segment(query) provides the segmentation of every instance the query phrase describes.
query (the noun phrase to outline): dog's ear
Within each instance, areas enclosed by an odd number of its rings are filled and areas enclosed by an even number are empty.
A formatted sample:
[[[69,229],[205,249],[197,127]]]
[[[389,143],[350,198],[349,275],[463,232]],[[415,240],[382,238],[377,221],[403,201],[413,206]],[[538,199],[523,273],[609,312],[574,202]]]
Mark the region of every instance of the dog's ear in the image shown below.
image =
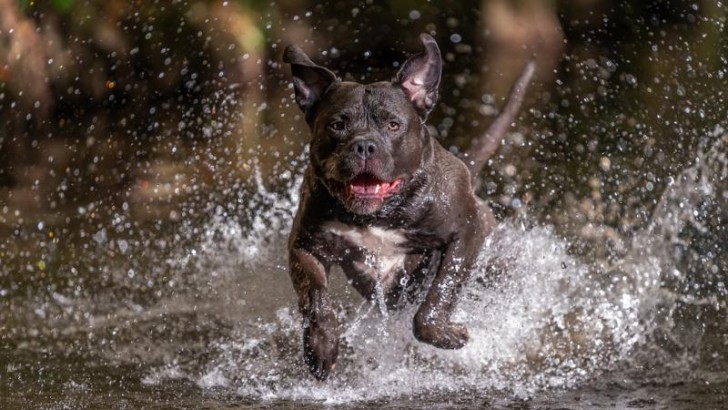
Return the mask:
[[[436,42],[430,35],[424,33],[420,35],[420,39],[424,46],[425,51],[408,59],[403,65],[395,78],[394,83],[402,87],[412,102],[423,117],[427,115],[437,101],[438,91],[442,68],[441,54],[438,46]]]
[[[335,74],[329,70],[312,62],[310,58],[296,45],[290,45],[284,50],[283,61],[291,65],[292,78],[294,84],[296,101],[300,108],[306,116],[306,120],[310,120],[316,105],[326,90],[336,79]]]

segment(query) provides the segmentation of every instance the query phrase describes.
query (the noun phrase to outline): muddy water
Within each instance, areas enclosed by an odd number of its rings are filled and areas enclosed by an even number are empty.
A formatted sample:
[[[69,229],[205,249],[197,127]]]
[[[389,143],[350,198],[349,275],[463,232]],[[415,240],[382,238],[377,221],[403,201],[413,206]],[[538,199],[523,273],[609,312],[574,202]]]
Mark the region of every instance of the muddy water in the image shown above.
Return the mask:
[[[6,228],[1,239],[0,396],[1,408],[166,408],[252,408],[262,406],[294,408],[334,405],[345,407],[412,407],[573,408],[596,407],[639,408],[724,408],[728,398],[727,234],[725,230],[728,168],[725,134],[719,129],[704,138],[692,164],[672,179],[656,206],[649,224],[629,239],[628,251],[617,260],[595,260],[573,254],[576,239],[559,236],[552,226],[520,218],[506,219],[483,246],[478,267],[455,316],[469,327],[472,341],[460,351],[443,351],[415,342],[410,329],[413,311],[389,312],[353,293],[338,271],[333,280],[343,331],[342,353],[334,376],[327,383],[314,382],[301,362],[299,319],[286,267],[285,240],[298,197],[296,172],[282,173],[274,191],[259,178],[251,189],[229,190],[223,200],[197,198],[182,206],[189,217],[163,221],[137,221],[125,207],[77,209],[59,223],[29,222]]]

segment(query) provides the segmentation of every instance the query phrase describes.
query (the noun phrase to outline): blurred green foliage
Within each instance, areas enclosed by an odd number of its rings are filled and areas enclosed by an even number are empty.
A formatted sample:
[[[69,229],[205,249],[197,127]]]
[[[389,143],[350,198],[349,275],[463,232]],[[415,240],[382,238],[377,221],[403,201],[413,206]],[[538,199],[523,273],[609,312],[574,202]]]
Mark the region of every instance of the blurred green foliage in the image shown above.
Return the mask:
[[[57,12],[65,13],[71,10],[73,6],[74,0],[51,0],[52,5]],[[36,2],[35,0],[18,0],[19,4],[21,10],[26,11],[30,9]]]
[[[67,12],[72,8],[74,1],[75,0],[52,0],[53,6],[60,12]]]

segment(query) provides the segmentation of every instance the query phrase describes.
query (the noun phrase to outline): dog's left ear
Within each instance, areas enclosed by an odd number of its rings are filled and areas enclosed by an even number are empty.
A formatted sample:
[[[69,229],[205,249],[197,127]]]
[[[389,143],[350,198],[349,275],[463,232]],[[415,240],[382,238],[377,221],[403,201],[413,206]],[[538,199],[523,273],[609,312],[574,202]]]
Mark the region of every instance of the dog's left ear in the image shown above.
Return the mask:
[[[400,85],[404,90],[422,117],[426,116],[434,106],[437,100],[438,94],[438,88],[440,80],[442,68],[441,54],[438,46],[434,38],[424,33],[420,35],[420,39],[425,48],[424,52],[410,58],[405,62],[395,78],[394,83]]]
[[[336,77],[334,73],[327,69],[312,62],[310,58],[296,45],[290,45],[284,50],[283,61],[291,65],[292,78],[294,83],[296,101],[300,108],[304,113],[309,122],[312,118],[317,104],[322,96],[331,84],[336,81]]]

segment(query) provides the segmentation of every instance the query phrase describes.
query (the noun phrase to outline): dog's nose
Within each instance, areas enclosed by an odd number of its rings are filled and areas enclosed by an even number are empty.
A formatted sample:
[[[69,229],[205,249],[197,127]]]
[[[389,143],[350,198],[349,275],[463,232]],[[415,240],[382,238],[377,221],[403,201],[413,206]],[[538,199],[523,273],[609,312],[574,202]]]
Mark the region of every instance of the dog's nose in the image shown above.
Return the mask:
[[[358,140],[353,145],[353,150],[356,155],[362,160],[366,160],[374,154],[377,150],[377,146],[373,141],[369,140]]]

